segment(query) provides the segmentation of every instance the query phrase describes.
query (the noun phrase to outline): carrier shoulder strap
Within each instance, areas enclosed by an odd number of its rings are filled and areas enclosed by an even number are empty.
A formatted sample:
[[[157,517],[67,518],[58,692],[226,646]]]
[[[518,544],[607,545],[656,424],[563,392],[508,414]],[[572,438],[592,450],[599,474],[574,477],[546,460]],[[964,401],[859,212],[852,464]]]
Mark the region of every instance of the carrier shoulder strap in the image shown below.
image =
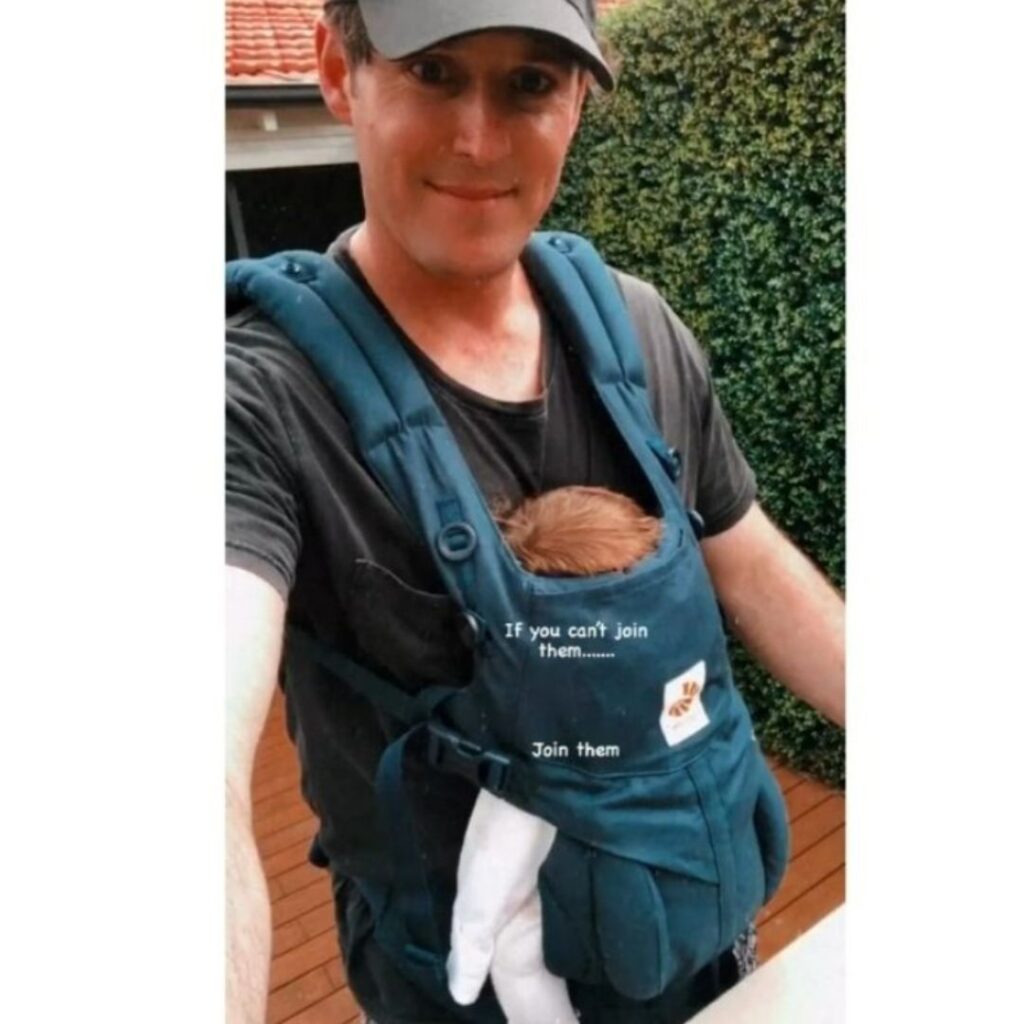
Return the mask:
[[[486,502],[411,355],[363,291],[332,259],[312,252],[291,251],[261,260],[242,260],[228,265],[228,302],[253,301],[313,363],[352,428],[354,440],[366,466],[416,534],[432,542],[436,565],[465,611],[475,607],[478,572],[471,555],[480,529],[490,523]]]
[[[569,329],[570,343],[582,351],[592,378],[597,382],[608,384],[626,382],[643,393],[646,389],[644,366],[628,311],[606,265],[591,244],[584,237],[564,232],[537,232],[525,252],[527,265],[538,282],[545,299],[559,318]]]
[[[584,237],[564,232],[537,232],[525,252],[526,263],[546,302],[567,330],[570,347],[578,350],[593,382],[627,442],[645,463],[650,452],[674,481],[683,474],[680,453],[666,443],[653,418],[648,395],[642,353],[628,309],[610,271],[593,246]]]
[[[258,306],[312,362],[349,421],[358,449],[367,457],[392,435],[415,426],[444,426],[444,421],[419,373],[401,345],[372,344],[392,332],[364,293],[331,258],[309,251],[287,251],[262,259],[237,260],[227,265],[228,303],[244,299]],[[404,480],[400,476],[380,481],[408,517],[412,504],[411,495],[403,494]]]

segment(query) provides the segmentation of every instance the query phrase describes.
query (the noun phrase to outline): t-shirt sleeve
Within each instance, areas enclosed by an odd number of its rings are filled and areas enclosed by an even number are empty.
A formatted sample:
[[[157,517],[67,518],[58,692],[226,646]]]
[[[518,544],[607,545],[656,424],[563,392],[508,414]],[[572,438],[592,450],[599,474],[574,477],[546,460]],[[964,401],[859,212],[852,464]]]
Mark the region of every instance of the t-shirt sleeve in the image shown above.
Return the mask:
[[[654,416],[665,437],[683,455],[684,475],[680,482],[684,498],[704,519],[706,537],[725,531],[741,519],[753,503],[757,493],[756,478],[739,447],[713,384],[707,358],[694,336],[652,285],[616,270],[615,276],[630,312],[644,356],[648,388]]]
[[[267,350],[260,348],[261,331],[259,324],[241,322],[236,318],[228,323],[226,354],[226,564],[247,569],[265,580],[287,600],[295,575],[301,539],[295,452],[277,400]]]

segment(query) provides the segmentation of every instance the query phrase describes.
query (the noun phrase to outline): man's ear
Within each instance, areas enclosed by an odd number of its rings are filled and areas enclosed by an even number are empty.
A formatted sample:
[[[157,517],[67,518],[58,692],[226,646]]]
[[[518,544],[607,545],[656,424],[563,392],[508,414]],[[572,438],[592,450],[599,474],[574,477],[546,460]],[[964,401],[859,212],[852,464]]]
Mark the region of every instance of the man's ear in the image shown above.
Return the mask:
[[[572,136],[575,137],[587,98],[592,88],[593,80],[590,72],[581,68],[578,72],[579,76],[578,83],[579,92],[576,101]]]
[[[317,55],[320,88],[325,104],[335,118],[345,124],[352,125],[350,99],[351,71],[343,49],[330,26],[326,24],[322,18],[318,18],[315,31],[315,43]]]

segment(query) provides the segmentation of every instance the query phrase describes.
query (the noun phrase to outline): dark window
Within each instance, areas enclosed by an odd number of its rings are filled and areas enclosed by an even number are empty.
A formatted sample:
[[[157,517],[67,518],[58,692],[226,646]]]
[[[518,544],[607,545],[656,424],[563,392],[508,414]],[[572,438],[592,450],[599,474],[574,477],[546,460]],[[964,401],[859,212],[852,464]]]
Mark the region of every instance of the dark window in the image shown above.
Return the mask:
[[[296,248],[323,251],[344,228],[363,220],[364,215],[358,166],[354,164],[231,172],[227,175],[229,186],[228,208],[226,212],[226,251],[228,259],[237,258],[241,244],[231,215],[230,186],[234,186],[237,202],[235,223],[239,212],[249,256],[262,256],[279,250]]]

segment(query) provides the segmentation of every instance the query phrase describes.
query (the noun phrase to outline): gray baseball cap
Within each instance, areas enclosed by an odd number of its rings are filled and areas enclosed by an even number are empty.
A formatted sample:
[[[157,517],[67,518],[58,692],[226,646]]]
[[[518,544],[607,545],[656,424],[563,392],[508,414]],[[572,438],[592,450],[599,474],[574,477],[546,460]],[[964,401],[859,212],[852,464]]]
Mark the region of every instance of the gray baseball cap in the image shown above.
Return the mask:
[[[598,47],[594,34],[594,0],[359,0],[359,5],[370,40],[376,50],[388,59],[399,59],[452,37],[487,29],[509,28],[531,30],[553,35],[568,43],[592,72],[603,89],[610,90],[614,87],[614,78]]]

